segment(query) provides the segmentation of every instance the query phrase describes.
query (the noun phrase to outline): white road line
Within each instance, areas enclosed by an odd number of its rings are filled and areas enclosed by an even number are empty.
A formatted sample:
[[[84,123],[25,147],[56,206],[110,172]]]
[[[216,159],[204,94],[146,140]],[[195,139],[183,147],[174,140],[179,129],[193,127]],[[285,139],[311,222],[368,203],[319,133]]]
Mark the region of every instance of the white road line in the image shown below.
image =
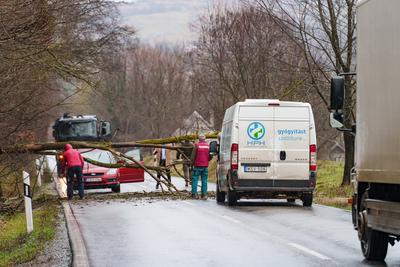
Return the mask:
[[[283,238],[264,231],[248,225],[227,215],[221,215],[216,213],[209,210],[203,210],[203,212],[207,213],[213,216],[218,216],[226,220],[233,222],[237,224],[241,224],[241,227],[250,231],[266,237],[270,239],[274,239],[276,240],[283,245],[284,244],[286,244],[296,249],[313,256],[322,260],[328,260],[333,261],[332,259],[324,255],[313,250],[307,248],[297,243],[287,242],[290,241]],[[184,203],[195,206],[193,204],[189,202],[183,201]]]
[[[293,247],[306,253],[316,257],[323,260],[330,260],[332,259],[328,257],[313,250],[307,248],[303,246],[296,243],[288,243],[288,245]]]
[[[145,189],[147,189],[147,187],[143,185],[138,185],[141,187]]]
[[[241,223],[240,221],[235,219],[231,217],[226,215],[223,215],[220,217],[226,220],[230,221],[237,224],[241,224]]]
[[[183,203],[190,206],[194,206],[196,205],[192,203],[187,201],[182,201],[182,203]]]

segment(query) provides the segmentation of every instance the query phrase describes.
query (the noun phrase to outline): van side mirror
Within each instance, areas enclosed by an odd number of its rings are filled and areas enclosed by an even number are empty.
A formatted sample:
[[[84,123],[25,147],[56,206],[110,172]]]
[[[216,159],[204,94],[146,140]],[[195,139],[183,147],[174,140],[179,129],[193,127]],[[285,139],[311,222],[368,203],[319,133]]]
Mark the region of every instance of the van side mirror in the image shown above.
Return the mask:
[[[101,128],[101,134],[102,136],[107,138],[111,137],[111,126],[110,122],[104,121],[103,123],[102,121]]]
[[[331,110],[337,110],[335,111],[341,110],[343,109],[344,101],[344,97],[345,81],[344,77],[339,76],[331,78],[331,95],[330,99],[331,101],[330,106],[331,104]]]

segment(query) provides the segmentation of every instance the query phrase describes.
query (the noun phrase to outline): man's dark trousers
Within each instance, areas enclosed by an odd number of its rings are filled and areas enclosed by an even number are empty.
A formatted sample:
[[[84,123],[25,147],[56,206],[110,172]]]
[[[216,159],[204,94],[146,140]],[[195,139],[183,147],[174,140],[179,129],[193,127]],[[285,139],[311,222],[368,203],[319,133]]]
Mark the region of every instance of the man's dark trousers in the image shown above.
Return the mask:
[[[84,197],[84,186],[82,174],[82,167],[80,166],[73,166],[69,168],[68,167],[67,176],[67,195],[69,199],[73,197],[73,188],[74,176],[75,174],[77,179],[78,185],[79,195],[81,199]]]
[[[166,165],[166,160],[164,159],[162,160],[160,160],[159,167],[165,167]],[[169,181],[170,183],[171,181],[171,177],[170,172],[168,169],[166,172],[167,176],[167,178]],[[161,179],[161,172],[157,172],[157,178]],[[160,182],[157,182],[156,187],[157,190],[160,185]]]

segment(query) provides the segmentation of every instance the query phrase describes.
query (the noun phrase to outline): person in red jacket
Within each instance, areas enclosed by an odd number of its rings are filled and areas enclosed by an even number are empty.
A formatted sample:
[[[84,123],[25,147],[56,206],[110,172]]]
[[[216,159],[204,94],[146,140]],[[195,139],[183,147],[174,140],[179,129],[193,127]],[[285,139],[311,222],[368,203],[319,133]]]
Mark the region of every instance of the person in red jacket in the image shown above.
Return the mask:
[[[193,198],[198,198],[197,189],[199,176],[201,176],[201,199],[207,199],[207,186],[208,174],[209,152],[209,144],[205,140],[206,138],[204,134],[199,134],[199,142],[195,144],[191,157],[193,165],[192,180],[192,189],[191,193]]]
[[[69,200],[73,197],[73,188],[74,176],[76,175],[77,180],[78,184],[79,195],[82,200],[84,196],[84,185],[82,176],[82,172],[84,164],[83,158],[79,151],[75,150],[70,144],[66,144],[63,155],[64,157],[63,166],[64,171],[66,167],[67,173],[67,195]]]

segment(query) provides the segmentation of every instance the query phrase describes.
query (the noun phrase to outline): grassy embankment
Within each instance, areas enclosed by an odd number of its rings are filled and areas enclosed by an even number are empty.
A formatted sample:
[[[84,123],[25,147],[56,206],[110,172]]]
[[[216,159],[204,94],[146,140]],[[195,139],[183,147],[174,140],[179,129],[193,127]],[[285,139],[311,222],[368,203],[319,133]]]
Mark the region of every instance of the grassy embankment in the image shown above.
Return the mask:
[[[9,216],[0,217],[0,266],[12,266],[17,264],[32,261],[43,249],[46,242],[52,240],[55,235],[55,229],[59,212],[59,206],[55,202],[51,203],[48,203],[35,210],[33,214],[34,218],[34,231],[28,235],[26,228],[26,219],[24,213],[20,213]]]
[[[351,185],[345,186],[341,186],[343,171],[344,164],[342,162],[328,161],[318,161],[318,168],[317,185],[314,196],[314,199],[316,203],[350,210],[350,206],[347,201],[352,195],[353,190]]]
[[[24,211],[24,205],[22,196],[14,196],[8,199],[3,199],[4,203],[8,203],[12,209],[7,212],[0,213],[0,267],[7,266],[13,266],[20,263],[28,262],[34,259],[38,254],[42,252],[46,243],[54,238],[60,207],[57,201],[57,197],[47,195],[46,192],[50,186],[50,178],[48,174],[43,177],[43,186],[39,189],[35,188],[33,204],[32,205],[34,209],[33,216],[34,231],[28,235],[26,225],[26,219]],[[3,192],[6,195],[15,190],[15,185],[3,184]],[[22,185],[18,183],[19,192],[22,192]],[[12,175],[20,175],[20,172],[11,175],[9,180],[13,180]],[[35,184],[35,177],[32,177],[31,184]]]

